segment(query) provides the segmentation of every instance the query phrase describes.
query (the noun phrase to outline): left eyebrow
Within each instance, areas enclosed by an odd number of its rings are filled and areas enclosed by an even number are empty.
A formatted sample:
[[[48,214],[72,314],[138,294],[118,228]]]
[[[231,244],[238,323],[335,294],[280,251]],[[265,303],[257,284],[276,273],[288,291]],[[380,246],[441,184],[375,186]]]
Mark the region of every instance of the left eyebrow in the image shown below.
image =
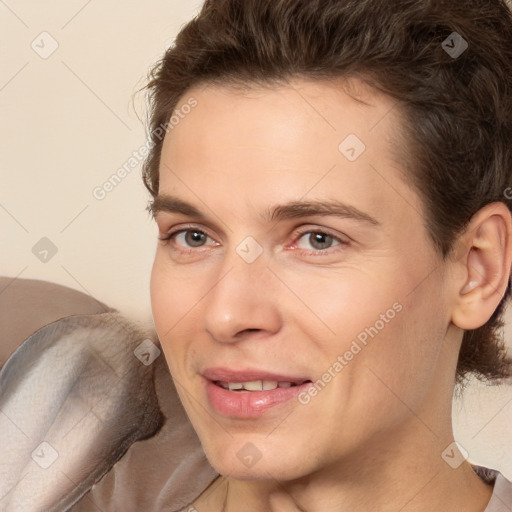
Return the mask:
[[[373,217],[353,206],[338,201],[330,200],[325,201],[294,201],[271,208],[266,211],[263,217],[267,222],[311,216],[336,216],[344,218],[353,219],[362,222],[368,223],[374,226],[379,226],[382,224]],[[153,201],[149,203],[146,209],[151,213],[154,219],[161,212],[165,212],[181,214],[185,216],[194,217],[203,221],[207,219],[207,215],[203,213],[193,205],[176,197],[165,194],[157,196]]]
[[[296,201],[277,206],[267,211],[265,217],[270,222],[277,220],[311,216],[336,216],[344,218],[353,219],[362,222],[368,223],[375,226],[380,226],[381,224],[378,220],[366,213],[353,206],[337,201],[330,200],[326,201]]]

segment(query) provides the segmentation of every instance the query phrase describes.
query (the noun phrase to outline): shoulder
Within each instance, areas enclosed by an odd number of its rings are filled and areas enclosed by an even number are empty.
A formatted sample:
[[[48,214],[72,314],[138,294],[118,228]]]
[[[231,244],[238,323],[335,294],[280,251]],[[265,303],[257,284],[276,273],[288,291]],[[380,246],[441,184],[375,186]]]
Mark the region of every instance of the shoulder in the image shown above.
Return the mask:
[[[512,481],[508,480],[502,473],[497,470],[492,469],[481,466],[473,466],[473,468],[478,475],[487,483],[493,485],[493,493],[490,501],[484,512],[510,512],[512,505]]]
[[[512,508],[512,482],[499,472],[494,485],[494,491],[490,503],[485,512],[509,512]]]
[[[495,481],[493,494],[490,502],[485,512],[510,512],[512,505],[512,481],[508,480],[502,473],[498,473]]]

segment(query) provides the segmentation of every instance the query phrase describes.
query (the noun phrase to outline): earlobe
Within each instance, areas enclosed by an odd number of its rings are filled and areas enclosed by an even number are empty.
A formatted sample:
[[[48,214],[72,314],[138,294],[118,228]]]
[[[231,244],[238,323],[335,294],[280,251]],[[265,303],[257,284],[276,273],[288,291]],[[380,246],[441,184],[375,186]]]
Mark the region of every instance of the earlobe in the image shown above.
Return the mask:
[[[456,300],[456,304],[452,312],[452,322],[461,329],[468,330],[475,329],[485,324],[498,306],[506,290],[510,275],[512,256],[512,222],[510,212],[504,203],[492,203],[482,208],[473,218],[461,238],[464,249],[457,263],[463,266],[462,273],[464,281],[459,285]]]

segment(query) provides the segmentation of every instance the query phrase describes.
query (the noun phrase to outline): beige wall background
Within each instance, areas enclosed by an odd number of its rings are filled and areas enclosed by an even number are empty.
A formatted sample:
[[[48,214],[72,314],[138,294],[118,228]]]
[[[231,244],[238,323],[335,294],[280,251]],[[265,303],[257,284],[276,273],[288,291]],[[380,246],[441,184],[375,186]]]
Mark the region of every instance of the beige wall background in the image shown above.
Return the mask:
[[[75,288],[119,309],[133,319],[150,325],[149,279],[157,232],[144,208],[149,197],[140,180],[140,165],[132,169],[116,187],[103,194],[94,194],[145,142],[145,129],[139,117],[143,111],[142,95],[132,104],[134,92],[142,86],[149,67],[172,41],[181,26],[195,14],[202,3],[198,0],[151,0],[144,2],[129,0],[65,0],[28,1],[0,0],[0,229],[1,243],[0,274],[5,276],[44,279]],[[462,402],[454,401],[455,438],[468,452],[471,461],[499,469],[512,481],[512,387],[490,388],[473,383]]]

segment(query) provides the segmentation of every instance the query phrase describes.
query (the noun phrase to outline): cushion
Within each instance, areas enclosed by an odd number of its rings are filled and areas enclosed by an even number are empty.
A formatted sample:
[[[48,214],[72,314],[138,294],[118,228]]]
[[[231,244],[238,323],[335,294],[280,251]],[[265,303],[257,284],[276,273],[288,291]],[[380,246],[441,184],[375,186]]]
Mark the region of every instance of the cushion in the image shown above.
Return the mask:
[[[67,316],[81,314],[88,315],[113,311],[104,304],[92,297],[76,290],[60,285],[42,280],[0,277],[0,368],[7,359],[22,342],[38,329],[56,320]]]

